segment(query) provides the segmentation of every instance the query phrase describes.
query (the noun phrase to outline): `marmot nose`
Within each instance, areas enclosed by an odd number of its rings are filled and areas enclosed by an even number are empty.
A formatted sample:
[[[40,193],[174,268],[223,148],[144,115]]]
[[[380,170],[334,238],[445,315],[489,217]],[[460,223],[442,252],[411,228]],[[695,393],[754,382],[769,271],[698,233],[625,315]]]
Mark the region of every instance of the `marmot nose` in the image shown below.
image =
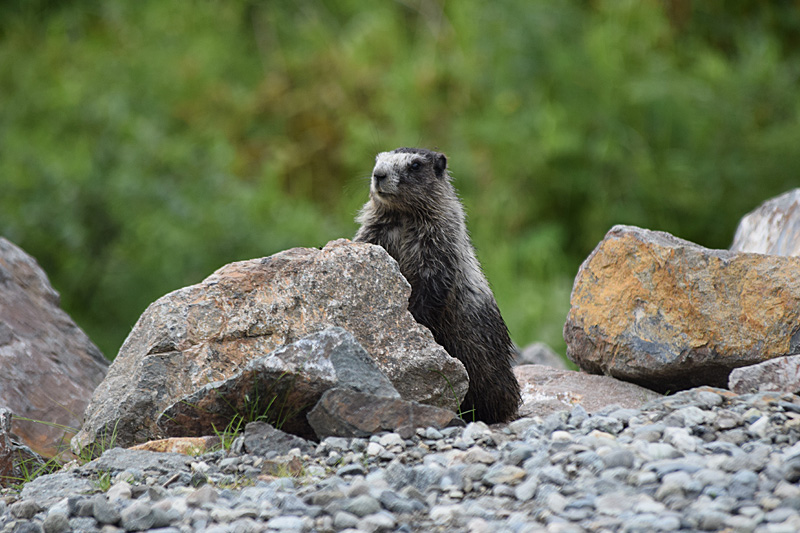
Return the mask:
[[[384,171],[377,171],[373,173],[373,178],[377,184],[381,182],[387,177],[387,173]]]

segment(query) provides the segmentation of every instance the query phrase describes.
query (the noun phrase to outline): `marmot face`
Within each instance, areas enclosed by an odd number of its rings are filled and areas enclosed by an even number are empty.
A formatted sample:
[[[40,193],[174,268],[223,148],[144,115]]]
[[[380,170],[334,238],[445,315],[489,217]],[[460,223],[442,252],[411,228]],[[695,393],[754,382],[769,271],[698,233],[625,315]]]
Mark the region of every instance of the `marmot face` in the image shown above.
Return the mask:
[[[379,153],[376,157],[376,162],[371,179],[370,196],[373,201],[385,208],[407,210],[420,203],[415,198],[431,197],[431,189],[436,189],[449,182],[449,175],[447,171],[447,160],[444,154],[416,148],[399,148],[390,152]]]

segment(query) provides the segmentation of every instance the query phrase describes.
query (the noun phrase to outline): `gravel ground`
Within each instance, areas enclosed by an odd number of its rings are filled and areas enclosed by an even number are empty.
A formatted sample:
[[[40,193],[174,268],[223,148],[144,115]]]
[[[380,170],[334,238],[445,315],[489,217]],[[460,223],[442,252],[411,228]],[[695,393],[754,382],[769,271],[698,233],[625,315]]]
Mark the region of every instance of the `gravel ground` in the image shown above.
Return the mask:
[[[490,428],[481,423],[469,423],[465,428],[421,429],[409,440],[393,432],[364,439],[327,438],[311,453],[269,458],[241,453],[241,438],[230,450],[195,456],[113,449],[91,463],[34,480],[0,504],[0,532],[121,531],[157,531],[161,532],[342,531],[600,532],[707,531],[794,533],[800,530],[800,397],[770,393],[737,396],[725,390],[700,388],[661,398],[638,410],[610,407],[590,415],[581,406],[543,418],[533,417]]]

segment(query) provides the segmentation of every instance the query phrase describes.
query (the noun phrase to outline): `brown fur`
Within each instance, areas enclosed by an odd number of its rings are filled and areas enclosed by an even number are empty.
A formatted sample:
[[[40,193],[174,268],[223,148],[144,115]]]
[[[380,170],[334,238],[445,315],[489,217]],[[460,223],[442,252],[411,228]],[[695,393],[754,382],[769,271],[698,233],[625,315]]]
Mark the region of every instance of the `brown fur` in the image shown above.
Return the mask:
[[[398,263],[401,271],[412,287],[408,308],[417,321],[430,329],[436,341],[464,364],[470,379],[469,389],[461,407],[464,418],[474,418],[490,423],[508,421],[516,414],[520,401],[519,386],[511,367],[514,348],[496,302],[476,257],[466,228],[463,208],[450,181],[446,158],[443,154],[415,148],[401,148],[377,156],[371,182],[370,201],[365,204],[357,219],[361,226],[354,240],[381,245]]]

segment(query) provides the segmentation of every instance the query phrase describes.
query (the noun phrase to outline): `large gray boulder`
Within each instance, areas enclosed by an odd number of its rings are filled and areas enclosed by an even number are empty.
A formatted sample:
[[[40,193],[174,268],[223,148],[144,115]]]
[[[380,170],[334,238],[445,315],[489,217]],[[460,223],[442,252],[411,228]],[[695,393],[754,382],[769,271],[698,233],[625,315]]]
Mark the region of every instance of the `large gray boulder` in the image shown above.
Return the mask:
[[[782,195],[767,201],[740,220],[730,251],[787,256],[800,256],[800,189],[795,189]]]
[[[730,389],[738,394],[773,391],[778,392],[796,394],[800,393],[800,355],[775,358],[755,365],[735,369],[730,373],[728,385]]]
[[[741,219],[730,251],[746,252],[795,257],[800,255],[800,189],[795,189],[769,200]],[[776,391],[796,393],[800,390],[800,356],[786,356],[745,367],[735,369],[729,376],[729,388],[738,393],[765,391]]]
[[[520,350],[516,356],[513,363],[515,366],[528,365],[543,365],[560,369],[567,369],[566,363],[562,356],[558,355],[552,348],[545,343],[541,342],[535,342]]]
[[[271,368],[278,369],[281,383],[310,383],[313,379],[303,372],[303,350],[293,351],[294,362],[284,361],[276,350],[335,325],[352,333],[404,399],[457,410],[469,383],[463,365],[435,343],[430,331],[416,323],[407,309],[410,287],[393,259],[379,246],[339,239],[321,249],[296,248],[265,258],[228,264],[200,283],[172,292],[152,304],[139,319],[86,409],[85,424],[73,441],[73,449],[111,441],[124,447],[160,437],[164,431],[155,424],[163,412],[190,396],[246,370],[250,362],[269,355]],[[293,416],[304,416],[303,409],[314,407],[314,392],[304,399],[293,396],[286,412],[302,406]],[[315,360],[329,373],[330,362],[313,358],[304,363],[310,371]]]
[[[8,240],[0,237],[0,358],[2,365],[0,376],[0,407],[6,407],[15,414],[11,429],[28,446],[42,455],[53,456],[66,448],[71,434],[65,432],[64,427],[80,428],[82,414],[95,387],[103,380],[109,364],[99,350],[76,324],[60,307],[60,297],[50,284],[46,275],[34,259]],[[22,421],[19,417],[40,421],[45,423]]]
[[[711,250],[665,233],[626,226],[615,226],[580,267],[571,295],[571,307],[564,329],[568,357],[582,369],[591,373],[605,374],[662,392],[675,391],[702,385],[725,387],[731,369],[757,363],[780,356],[800,353],[800,258]]]

